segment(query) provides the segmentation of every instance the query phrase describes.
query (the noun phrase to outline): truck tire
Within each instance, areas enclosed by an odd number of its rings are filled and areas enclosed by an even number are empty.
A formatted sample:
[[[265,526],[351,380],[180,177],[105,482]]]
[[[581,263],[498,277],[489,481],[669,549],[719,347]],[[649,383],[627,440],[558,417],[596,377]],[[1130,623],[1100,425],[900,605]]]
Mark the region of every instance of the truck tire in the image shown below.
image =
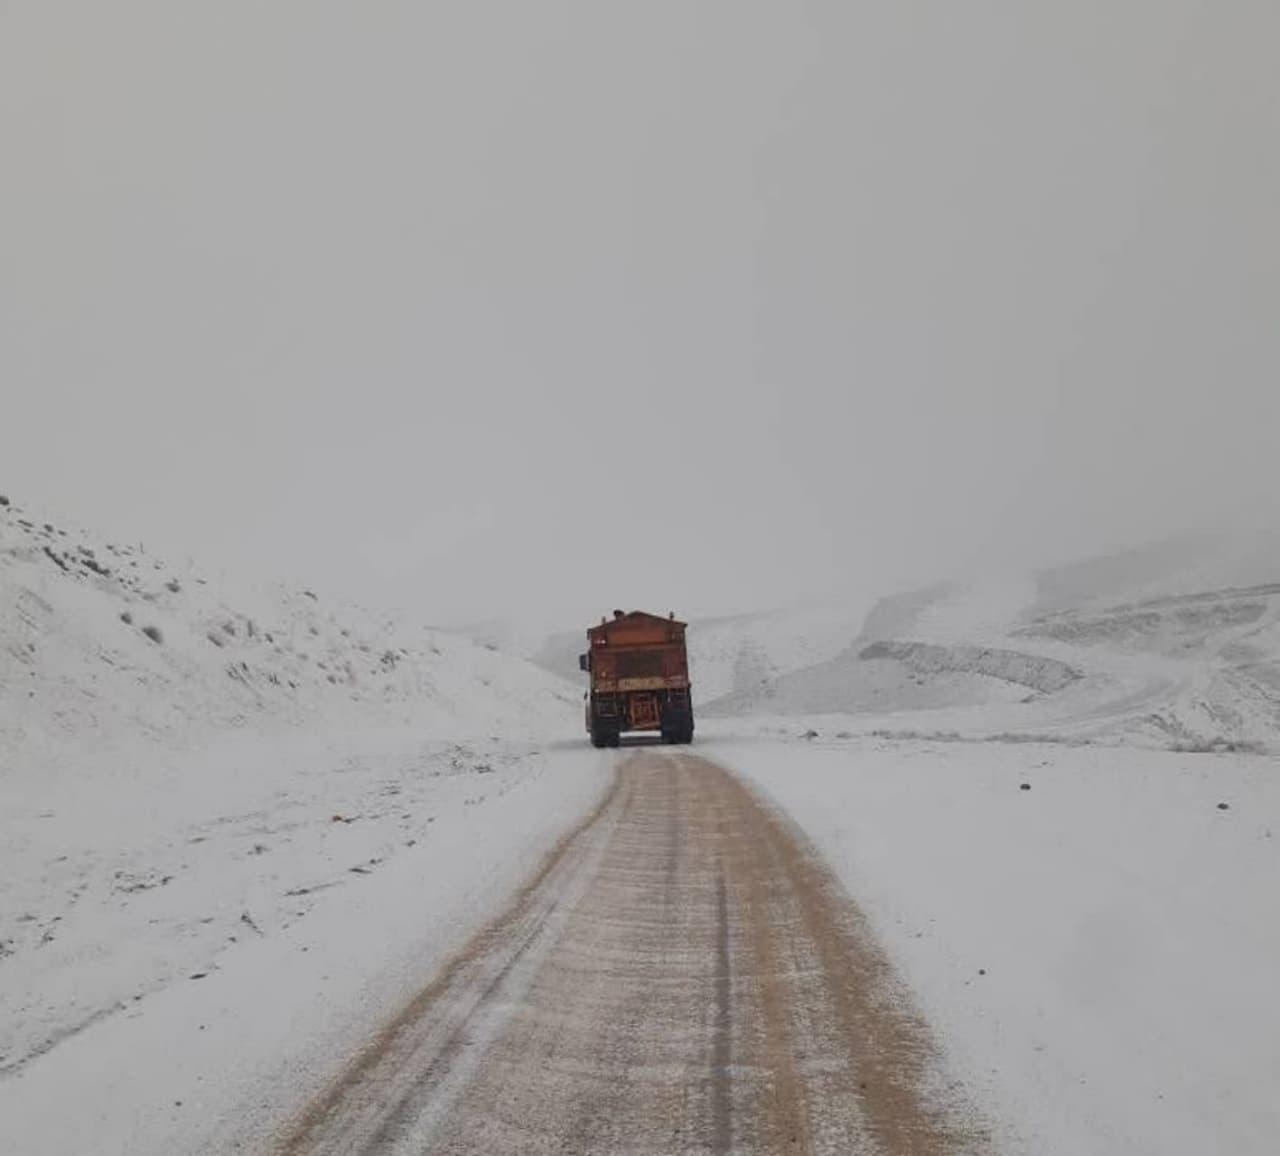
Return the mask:
[[[598,724],[591,730],[591,739],[593,747],[602,748],[618,747],[620,743],[620,729],[605,724]]]
[[[662,723],[661,733],[663,742],[670,744],[686,744],[692,741],[693,729],[693,720],[690,714],[682,710],[670,710],[665,713]]]

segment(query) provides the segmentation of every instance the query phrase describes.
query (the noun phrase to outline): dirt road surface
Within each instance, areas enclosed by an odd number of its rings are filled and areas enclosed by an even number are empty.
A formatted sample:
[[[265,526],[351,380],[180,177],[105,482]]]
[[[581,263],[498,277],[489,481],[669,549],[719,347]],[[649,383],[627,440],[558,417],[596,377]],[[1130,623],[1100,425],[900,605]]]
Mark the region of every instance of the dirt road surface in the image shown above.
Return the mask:
[[[473,940],[292,1125],[275,1148],[282,1156],[356,1154],[819,1153],[943,1156],[991,1151],[991,1140],[961,1091],[941,1078],[934,1042],[859,912],[796,830],[728,771],[703,759],[653,749],[626,757],[600,807],[560,843],[505,913]]]

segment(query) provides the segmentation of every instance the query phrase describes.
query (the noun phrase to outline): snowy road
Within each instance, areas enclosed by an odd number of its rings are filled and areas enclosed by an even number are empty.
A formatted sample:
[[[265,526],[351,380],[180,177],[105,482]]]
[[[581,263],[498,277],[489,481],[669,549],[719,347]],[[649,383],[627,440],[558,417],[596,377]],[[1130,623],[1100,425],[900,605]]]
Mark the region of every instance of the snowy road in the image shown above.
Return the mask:
[[[438,745],[406,731],[210,749],[176,792],[157,768],[48,781],[0,826],[8,871],[0,911],[43,915],[0,927],[0,1027],[13,1047],[62,1033],[0,1074],[0,1153],[25,1156],[493,1152],[998,1152],[1003,1156],[1271,1154],[1280,1117],[1280,1007],[1275,1000],[1280,794],[1274,759],[1049,743],[889,740],[850,733],[856,719],[826,718],[821,736],[790,721],[703,724],[695,758],[654,746],[601,754],[577,738],[519,747],[488,739]],[[64,871],[84,884],[60,908]],[[132,826],[88,820],[136,811]]]
[[[963,1153],[988,1150],[986,1131],[957,1089],[944,1087],[934,1042],[859,912],[793,826],[722,767],[702,759],[641,750],[620,761],[611,791],[583,823],[563,839],[531,882],[280,1137],[276,1151],[293,1156],[336,1153],[797,1152]]]

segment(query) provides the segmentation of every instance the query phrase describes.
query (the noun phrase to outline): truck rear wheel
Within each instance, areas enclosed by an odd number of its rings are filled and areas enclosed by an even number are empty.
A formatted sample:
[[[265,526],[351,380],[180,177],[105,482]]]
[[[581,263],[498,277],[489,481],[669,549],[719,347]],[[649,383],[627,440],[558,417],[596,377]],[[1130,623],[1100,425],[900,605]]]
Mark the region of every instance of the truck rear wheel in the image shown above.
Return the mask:
[[[686,744],[692,741],[693,729],[693,719],[685,710],[669,709],[664,712],[663,724],[661,729],[662,741],[669,744]]]
[[[592,745],[597,748],[618,747],[620,743],[620,728],[598,723],[591,729],[591,737]]]

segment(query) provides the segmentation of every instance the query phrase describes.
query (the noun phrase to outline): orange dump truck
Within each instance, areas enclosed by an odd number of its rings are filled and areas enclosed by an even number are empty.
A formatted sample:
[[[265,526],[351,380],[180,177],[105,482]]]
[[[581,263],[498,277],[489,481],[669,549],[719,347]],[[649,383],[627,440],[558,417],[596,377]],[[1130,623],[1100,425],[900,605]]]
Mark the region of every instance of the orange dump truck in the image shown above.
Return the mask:
[[[590,689],[587,697],[586,726],[595,747],[618,746],[622,732],[659,732],[666,743],[691,743],[694,729],[689,672],[685,638],[686,624],[669,615],[665,618],[638,611],[626,613],[619,610],[588,631],[589,651],[579,657],[579,667],[590,675]]]

